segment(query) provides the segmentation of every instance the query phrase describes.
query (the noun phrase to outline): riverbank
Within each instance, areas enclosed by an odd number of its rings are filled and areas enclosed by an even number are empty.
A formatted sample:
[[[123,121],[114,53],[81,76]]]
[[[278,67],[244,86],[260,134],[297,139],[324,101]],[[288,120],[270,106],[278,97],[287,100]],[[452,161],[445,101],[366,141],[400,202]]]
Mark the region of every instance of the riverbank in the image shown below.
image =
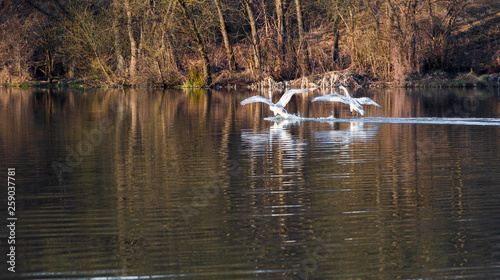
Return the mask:
[[[479,76],[473,73],[459,73],[455,74],[438,71],[420,76],[416,76],[399,83],[394,82],[380,81],[370,76],[342,71],[332,71],[326,73],[304,77],[289,81],[275,81],[270,76],[261,80],[247,85],[251,89],[270,88],[290,88],[329,88],[341,85],[357,88],[388,88],[393,87],[416,88],[451,88],[455,87],[468,88],[472,88],[477,87],[481,88],[500,87],[500,73],[494,73]]]
[[[480,76],[473,73],[448,73],[441,71],[437,71],[419,76],[415,76],[400,83],[376,80],[376,78],[361,74],[353,73],[346,71],[333,71],[321,74],[318,74],[287,81],[277,81],[270,77],[264,77],[257,81],[241,73],[226,73],[218,78],[211,88],[218,89],[251,89],[255,90],[265,88],[274,88],[278,89],[289,88],[329,88],[341,85],[357,88],[389,88],[394,87],[417,88],[450,88],[454,87],[469,88],[483,88],[500,87],[500,73],[485,74]],[[28,88],[46,88],[59,89],[63,88],[76,89],[107,88],[196,88],[193,84],[187,83],[180,85],[168,86],[160,84],[147,84],[136,86],[113,84],[107,84],[100,80],[94,79],[64,79],[58,80],[54,79],[53,81],[30,81],[9,85],[13,87]]]

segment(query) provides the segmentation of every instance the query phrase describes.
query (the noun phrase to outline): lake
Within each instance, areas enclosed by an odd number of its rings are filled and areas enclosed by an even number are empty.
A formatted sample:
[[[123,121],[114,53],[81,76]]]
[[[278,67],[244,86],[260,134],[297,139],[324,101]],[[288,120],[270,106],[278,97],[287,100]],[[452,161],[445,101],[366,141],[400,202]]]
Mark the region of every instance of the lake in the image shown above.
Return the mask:
[[[15,182],[15,193],[8,194],[6,186],[0,198],[0,216],[7,225],[15,221],[15,230],[4,226],[1,232],[1,274],[3,279],[412,279],[490,279],[500,277],[500,92],[496,89],[376,89],[352,91],[354,97],[369,96],[383,107],[365,106],[366,115],[359,118],[348,117],[349,105],[309,101],[312,97],[332,92],[313,92],[295,95],[286,107],[289,113],[300,115],[297,120],[274,122],[268,106],[262,103],[239,105],[243,99],[260,93],[241,90],[224,91],[140,90],[43,90],[0,88],[0,167],[4,185]],[[12,233],[15,239],[15,273],[8,270],[11,250]],[[8,199],[15,197],[15,213],[8,212]],[[272,94],[275,103],[281,92]]]

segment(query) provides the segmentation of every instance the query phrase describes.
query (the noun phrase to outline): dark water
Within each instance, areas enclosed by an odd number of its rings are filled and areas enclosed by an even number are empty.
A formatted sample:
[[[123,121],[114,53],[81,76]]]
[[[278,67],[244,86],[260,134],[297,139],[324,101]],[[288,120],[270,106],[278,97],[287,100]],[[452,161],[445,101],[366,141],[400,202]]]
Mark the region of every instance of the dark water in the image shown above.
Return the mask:
[[[239,105],[240,100],[257,93],[243,92],[208,92],[108,90],[90,91],[43,91],[0,89],[0,176],[7,187],[8,168],[15,168],[16,192],[15,273],[7,271],[9,228],[1,227],[1,279],[316,279],[491,279],[500,277],[500,101],[497,90],[384,90],[356,92],[357,96],[371,96],[383,109],[365,105],[367,118],[419,118],[406,123],[380,122],[318,122],[310,121],[278,123],[263,119],[272,113],[262,104]],[[288,111],[310,118],[333,116],[345,118],[348,105],[308,102],[320,92],[307,95],[294,97],[287,107]],[[1,219],[7,224],[7,190],[5,186],[0,203]],[[494,124],[469,123],[464,119],[487,119]],[[443,118],[453,118],[454,124],[443,122]]]

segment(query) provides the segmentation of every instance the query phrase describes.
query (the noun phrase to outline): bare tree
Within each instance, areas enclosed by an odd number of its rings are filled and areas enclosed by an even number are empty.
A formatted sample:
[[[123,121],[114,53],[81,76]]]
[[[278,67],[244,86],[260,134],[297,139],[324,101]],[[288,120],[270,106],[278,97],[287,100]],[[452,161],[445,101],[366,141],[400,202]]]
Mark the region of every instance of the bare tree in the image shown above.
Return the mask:
[[[432,1],[428,0],[427,3],[429,16],[431,24],[428,35],[431,41],[431,52],[429,56],[433,65],[439,68],[446,68],[446,64],[448,59],[450,39],[452,32],[456,26],[456,22],[458,17],[463,11],[469,3],[469,0],[436,1]],[[443,8],[444,12],[440,17],[435,11]]]
[[[276,20],[278,43],[279,46],[278,49],[281,49],[284,43],[284,32],[285,28],[284,25],[284,21],[283,0],[275,0],[276,16]]]
[[[212,85],[212,75],[217,75],[218,67],[210,68],[212,56],[216,67],[220,57],[230,70],[237,71],[236,60],[246,66],[253,79],[268,74],[279,80],[334,70],[345,69],[374,76],[380,80],[403,82],[408,78],[426,71],[439,69],[455,71],[468,68],[473,64],[483,71],[494,71],[498,55],[496,31],[490,27],[496,21],[500,5],[494,1],[480,0],[247,0],[240,1],[210,0],[41,0],[0,1],[0,81],[20,81],[31,75],[49,80],[54,77],[87,78],[110,84],[127,82],[131,85],[150,83],[167,85],[178,84],[187,76],[195,77],[197,84]],[[465,59],[456,59],[465,50],[476,50]],[[479,39],[477,30],[486,30],[485,40]],[[222,78],[228,77],[228,73],[220,73]],[[235,51],[247,49],[248,53]]]
[[[114,16],[112,30],[113,28],[114,42],[114,48],[116,60],[116,71],[118,75],[122,75],[125,71],[125,65],[124,58],[122,54],[121,38],[120,29],[119,15],[120,13],[118,12],[119,8],[118,0],[113,1],[113,14]]]
[[[276,17],[277,47],[277,63],[275,67],[275,73],[277,73],[277,76],[282,76],[284,71],[285,65],[284,57],[286,52],[285,48],[284,39],[285,41],[284,27],[283,0],[275,0]]]
[[[302,12],[300,4],[300,0],[295,0],[296,12],[299,37],[299,45],[297,49],[298,51],[297,57],[298,55],[298,57],[301,76],[306,76],[308,73],[308,65],[309,63],[307,47],[307,41],[305,37],[303,20],[302,19]]]
[[[129,74],[130,77],[133,81],[135,78],[137,66],[137,56],[138,52],[137,45],[134,35],[132,24],[132,14],[130,5],[129,0],[124,0],[124,4],[126,12],[127,20],[127,28],[130,44],[130,53]]]
[[[179,8],[184,18],[187,22],[190,35],[197,47],[197,52],[200,59],[202,63],[202,69],[203,73],[204,85],[210,86],[212,82],[212,78],[211,73],[209,67],[210,65],[207,51],[206,46],[203,41],[198,27],[194,18],[194,15],[188,11],[188,9],[185,0],[176,0],[179,6]]]
[[[253,54],[253,60],[255,67],[255,68],[260,70],[261,59],[260,54],[259,39],[257,33],[257,29],[254,14],[251,6],[253,2],[253,0],[244,0],[244,3],[251,29],[251,38]]]
[[[220,29],[222,34],[225,47],[228,60],[229,64],[229,70],[233,71],[236,70],[236,62],[233,51],[231,43],[230,43],[222,10],[220,0],[214,0],[218,13],[219,20],[220,24]]]

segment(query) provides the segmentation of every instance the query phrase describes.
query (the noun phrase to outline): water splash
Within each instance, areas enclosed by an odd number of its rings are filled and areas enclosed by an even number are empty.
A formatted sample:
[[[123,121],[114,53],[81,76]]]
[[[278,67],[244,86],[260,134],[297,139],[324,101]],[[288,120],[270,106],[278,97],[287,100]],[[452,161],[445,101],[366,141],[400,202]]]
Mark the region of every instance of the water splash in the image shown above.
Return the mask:
[[[339,123],[376,123],[381,124],[385,123],[400,124],[423,124],[446,125],[465,125],[488,126],[500,126],[500,118],[463,118],[429,117],[410,117],[406,118],[386,117],[374,117],[352,118],[336,118],[332,116],[316,118],[310,117],[303,117],[299,115],[289,115],[285,118],[281,117],[282,116],[264,118],[265,120],[277,123],[285,122],[290,123],[296,123],[308,121],[312,122]]]

